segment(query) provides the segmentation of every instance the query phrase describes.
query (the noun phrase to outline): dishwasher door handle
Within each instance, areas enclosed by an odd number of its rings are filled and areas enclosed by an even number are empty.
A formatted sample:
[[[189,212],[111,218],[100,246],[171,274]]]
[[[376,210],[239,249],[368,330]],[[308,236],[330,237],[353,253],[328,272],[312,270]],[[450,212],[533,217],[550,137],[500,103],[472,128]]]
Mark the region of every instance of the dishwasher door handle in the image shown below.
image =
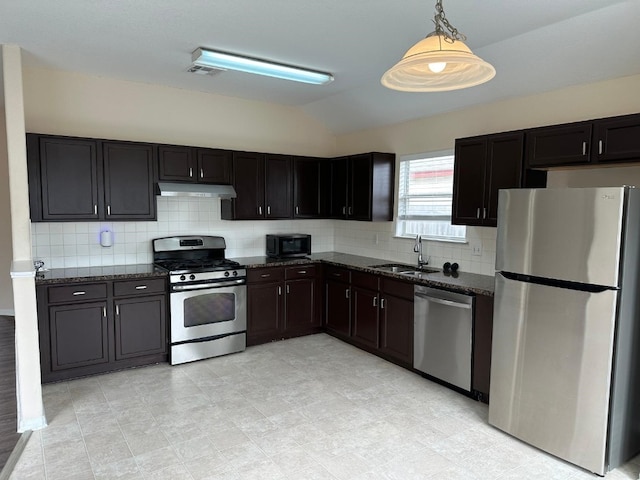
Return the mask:
[[[459,308],[468,309],[472,308],[471,304],[455,302],[456,301],[447,300],[434,297],[418,293],[415,293],[415,296],[426,300],[432,302],[442,304],[448,306]]]

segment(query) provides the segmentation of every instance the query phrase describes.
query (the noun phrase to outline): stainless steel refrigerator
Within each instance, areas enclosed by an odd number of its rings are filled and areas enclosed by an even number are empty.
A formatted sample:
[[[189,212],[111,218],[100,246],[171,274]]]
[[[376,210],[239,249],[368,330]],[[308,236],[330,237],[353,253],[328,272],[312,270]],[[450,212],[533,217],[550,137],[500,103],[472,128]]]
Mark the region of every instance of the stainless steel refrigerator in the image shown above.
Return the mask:
[[[600,475],[622,464],[640,451],[640,188],[579,188],[502,190],[499,194],[496,272],[489,409],[490,424],[536,447]]]

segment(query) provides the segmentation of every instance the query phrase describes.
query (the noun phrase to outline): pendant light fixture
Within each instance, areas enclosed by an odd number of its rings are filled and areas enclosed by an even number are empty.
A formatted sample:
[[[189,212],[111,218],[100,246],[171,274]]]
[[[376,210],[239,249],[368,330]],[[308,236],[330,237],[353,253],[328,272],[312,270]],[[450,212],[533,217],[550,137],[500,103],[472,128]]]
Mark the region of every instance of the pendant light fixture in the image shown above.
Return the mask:
[[[385,87],[396,90],[412,92],[430,92],[447,91],[466,88],[485,83],[494,77],[496,72],[493,66],[472,53],[465,43],[466,37],[450,24],[446,18],[442,5],[442,0],[436,0],[436,13],[434,17],[435,31],[409,49],[400,61],[385,73],[382,77],[381,82]]]

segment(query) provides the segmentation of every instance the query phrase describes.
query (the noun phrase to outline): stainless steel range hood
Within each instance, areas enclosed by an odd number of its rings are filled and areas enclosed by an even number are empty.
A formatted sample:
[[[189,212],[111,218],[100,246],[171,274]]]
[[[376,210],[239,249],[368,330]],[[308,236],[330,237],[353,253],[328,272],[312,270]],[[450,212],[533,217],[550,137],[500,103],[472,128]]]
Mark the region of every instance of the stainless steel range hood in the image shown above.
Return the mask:
[[[202,197],[218,197],[227,199],[236,197],[236,193],[232,185],[227,185],[195,184],[187,183],[159,182],[158,183],[159,196],[179,196]]]

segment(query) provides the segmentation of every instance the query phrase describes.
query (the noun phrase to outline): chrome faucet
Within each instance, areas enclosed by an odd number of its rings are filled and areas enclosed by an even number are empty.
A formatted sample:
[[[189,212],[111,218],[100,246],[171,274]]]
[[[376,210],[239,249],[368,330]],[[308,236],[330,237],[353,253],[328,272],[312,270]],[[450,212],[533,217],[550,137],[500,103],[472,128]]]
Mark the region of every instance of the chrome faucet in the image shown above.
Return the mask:
[[[415,253],[418,253],[418,268],[420,269],[424,266],[428,264],[429,259],[427,257],[426,261],[423,256],[422,238],[420,235],[416,235],[415,243],[414,245],[414,249],[413,249]]]

